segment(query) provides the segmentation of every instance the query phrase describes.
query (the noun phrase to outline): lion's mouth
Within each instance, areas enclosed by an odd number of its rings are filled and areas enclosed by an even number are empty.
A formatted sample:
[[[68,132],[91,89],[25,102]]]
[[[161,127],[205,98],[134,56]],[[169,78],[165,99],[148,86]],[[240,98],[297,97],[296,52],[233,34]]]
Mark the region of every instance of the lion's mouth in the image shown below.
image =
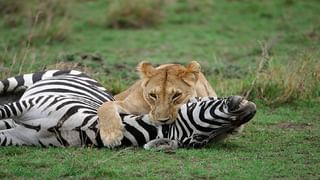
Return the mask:
[[[171,119],[169,118],[158,118],[158,121],[162,124],[168,124],[169,123]]]
[[[235,121],[233,122],[235,126],[236,125],[239,126],[251,120],[254,116],[256,112],[256,106],[254,103],[244,99],[243,97],[239,96],[232,96],[227,99],[227,105],[231,114],[236,116],[237,117]]]
[[[152,121],[154,125],[161,125],[172,124],[174,121],[174,119],[170,118],[156,118],[150,114],[151,118]]]

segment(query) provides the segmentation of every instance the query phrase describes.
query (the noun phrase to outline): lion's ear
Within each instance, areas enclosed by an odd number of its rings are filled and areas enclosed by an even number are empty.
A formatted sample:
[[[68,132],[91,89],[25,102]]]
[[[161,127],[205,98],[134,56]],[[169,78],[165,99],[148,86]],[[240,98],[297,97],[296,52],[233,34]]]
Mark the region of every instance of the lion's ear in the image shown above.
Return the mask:
[[[199,75],[201,68],[200,64],[196,61],[192,61],[191,63],[187,65],[184,71],[180,73],[180,77],[183,78],[181,79],[191,86],[195,86],[196,82],[197,83],[199,76]]]
[[[155,71],[155,69],[149,62],[143,61],[142,62],[141,61],[137,67],[138,72],[140,73],[140,77],[143,78],[148,78],[152,77]]]
[[[199,63],[196,61],[192,61],[191,63],[186,66],[188,72],[197,73],[199,73],[201,71],[201,67]]]

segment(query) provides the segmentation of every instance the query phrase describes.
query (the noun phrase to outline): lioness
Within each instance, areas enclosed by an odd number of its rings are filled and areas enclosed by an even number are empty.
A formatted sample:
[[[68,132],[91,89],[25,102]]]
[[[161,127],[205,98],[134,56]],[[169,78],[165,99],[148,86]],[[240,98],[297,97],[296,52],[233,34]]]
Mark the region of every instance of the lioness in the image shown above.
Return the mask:
[[[105,146],[112,147],[120,144],[123,137],[123,125],[120,118],[119,113],[141,114],[145,114],[149,113],[152,121],[159,124],[170,124],[176,119],[177,111],[181,104],[185,103],[192,97],[198,96],[202,97],[207,96],[216,96],[216,94],[204,76],[200,71],[200,66],[198,62],[193,61],[185,67],[178,64],[165,64],[155,68],[149,62],[141,62],[136,69],[139,71],[141,78],[125,91],[115,96],[116,101],[106,102],[98,109],[100,136]]]

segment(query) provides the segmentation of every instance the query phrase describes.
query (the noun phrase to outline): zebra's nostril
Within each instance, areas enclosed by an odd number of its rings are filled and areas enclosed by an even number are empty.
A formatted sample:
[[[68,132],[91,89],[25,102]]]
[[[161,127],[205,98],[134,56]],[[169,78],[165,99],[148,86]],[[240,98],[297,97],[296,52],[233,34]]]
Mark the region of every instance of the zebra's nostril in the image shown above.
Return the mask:
[[[230,111],[234,111],[240,108],[240,104],[243,99],[243,97],[239,96],[230,96],[227,100],[227,104]]]

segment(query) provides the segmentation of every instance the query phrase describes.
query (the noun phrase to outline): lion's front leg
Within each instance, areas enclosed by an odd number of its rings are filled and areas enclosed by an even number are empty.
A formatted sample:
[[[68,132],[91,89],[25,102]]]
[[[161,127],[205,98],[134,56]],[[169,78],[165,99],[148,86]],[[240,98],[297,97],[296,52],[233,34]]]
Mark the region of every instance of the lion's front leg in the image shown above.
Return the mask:
[[[98,112],[99,122],[100,135],[103,142],[106,147],[112,148],[121,145],[121,141],[123,138],[123,133],[124,127],[120,118],[119,113],[123,113],[123,110],[118,101],[112,101],[110,102],[106,102],[101,106],[99,108],[97,112]]]

